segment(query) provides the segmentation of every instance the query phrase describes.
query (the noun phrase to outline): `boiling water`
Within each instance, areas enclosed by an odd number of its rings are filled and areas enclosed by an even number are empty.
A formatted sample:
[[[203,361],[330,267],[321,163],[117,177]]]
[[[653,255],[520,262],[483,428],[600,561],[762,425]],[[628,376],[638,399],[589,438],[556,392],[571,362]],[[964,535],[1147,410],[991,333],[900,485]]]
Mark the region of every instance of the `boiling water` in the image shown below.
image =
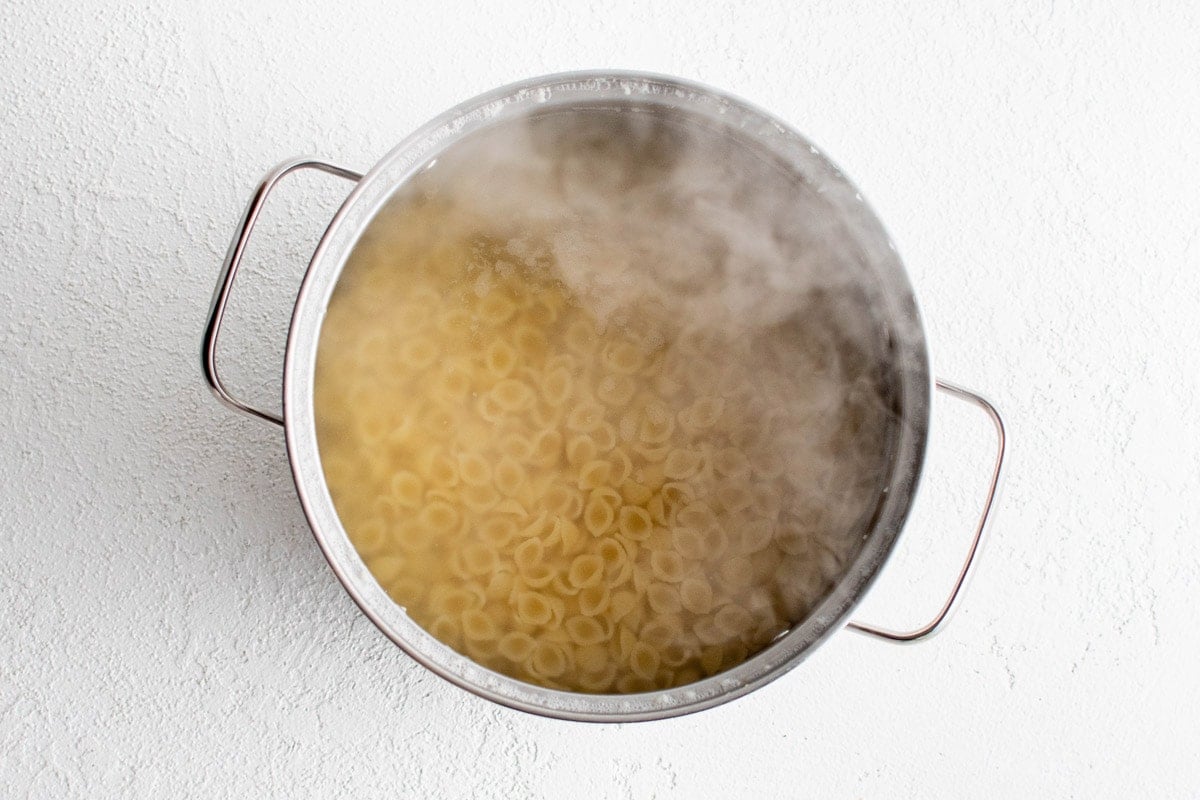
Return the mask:
[[[502,121],[450,147],[399,192],[373,220],[346,263],[321,332],[314,397],[321,458],[331,494],[345,529],[379,584],[428,632],[489,668],[538,685],[584,692],[634,692],[684,685],[739,664],[800,620],[842,575],[861,543],[883,489],[893,425],[877,321],[847,238],[811,188],[737,134],[696,121],[608,105]]]

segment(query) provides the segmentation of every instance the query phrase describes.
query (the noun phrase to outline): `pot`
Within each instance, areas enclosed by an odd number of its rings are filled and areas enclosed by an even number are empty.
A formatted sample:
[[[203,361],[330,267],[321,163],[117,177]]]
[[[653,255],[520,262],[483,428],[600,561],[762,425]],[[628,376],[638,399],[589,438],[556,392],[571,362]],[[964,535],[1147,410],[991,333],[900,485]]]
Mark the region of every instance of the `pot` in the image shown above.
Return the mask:
[[[950,615],[974,564],[998,490],[1005,445],[1004,425],[994,406],[977,393],[933,378],[917,302],[898,256],[877,218],[843,174],[806,139],[782,122],[730,95],[680,79],[625,72],[589,72],[544,76],[501,88],[459,105],[421,127],[364,174],[310,158],[288,160],[268,173],[256,190],[233,239],[219,277],[203,339],[203,372],[216,397],[231,408],[283,427],[298,496],[319,545],[347,592],[382,632],[418,662],[449,681],[484,698],[527,712],[571,720],[618,722],[666,718],[704,709],[744,695],[796,666],[828,636],[844,627],[893,642],[914,642],[934,634]],[[887,351],[894,370],[894,407],[899,419],[886,484],[863,545],[838,582],[805,618],[756,655],[730,670],[682,687],[629,695],[586,694],[543,688],[488,670],[438,641],[417,624],[378,585],[353,546],[335,510],[321,465],[314,416],[314,367],[325,311],[346,261],[359,236],[397,189],[445,150],[473,132],[537,108],[567,110],[593,104],[668,115],[685,113],[738,129],[817,191],[874,286],[873,300],[888,332]],[[847,619],[888,558],[905,523],[921,475],[930,421],[930,400],[933,387],[974,405],[988,415],[998,432],[996,457],[982,512],[971,537],[965,561],[942,608],[930,622],[910,631],[894,631]],[[298,293],[286,345],[281,417],[236,399],[221,381],[215,355],[224,313],[249,236],[271,191],[287,175],[304,169],[319,170],[355,184],[317,245]]]

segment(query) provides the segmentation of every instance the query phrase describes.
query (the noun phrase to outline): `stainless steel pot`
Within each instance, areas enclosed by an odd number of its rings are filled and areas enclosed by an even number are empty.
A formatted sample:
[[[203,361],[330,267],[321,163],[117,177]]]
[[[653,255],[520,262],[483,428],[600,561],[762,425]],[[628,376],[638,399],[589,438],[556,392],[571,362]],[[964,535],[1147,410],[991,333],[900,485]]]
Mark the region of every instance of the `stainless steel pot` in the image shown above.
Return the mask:
[[[843,626],[893,642],[913,642],[931,635],[946,621],[972,568],[997,493],[1005,445],[1004,425],[994,406],[978,394],[946,382],[932,382],[926,343],[917,303],[896,252],[882,226],[852,184],[813,145],[782,122],[740,100],[710,88],[672,78],[635,73],[593,72],[545,76],[500,88],[453,108],[413,133],[364,175],[311,158],[285,162],[266,175],[253,195],[221,269],[202,343],[205,380],[225,405],[283,427],[297,492],[317,541],[338,578],[366,615],[405,652],[440,676],[480,696],[517,709],[564,719],[613,722],[659,719],[696,711],[740,697],[791,669],[828,636]],[[568,108],[591,104],[650,106],[659,113],[684,111],[736,126],[772,152],[822,195],[860,252],[866,269],[878,284],[879,312],[891,331],[890,349],[898,375],[897,399],[901,421],[888,487],[868,538],[846,574],[808,617],[757,655],[733,669],[685,687],[634,695],[590,695],[545,689],[487,670],[433,638],[406,615],[373,579],[348,538],[332,503],[320,462],[314,423],[313,380],[319,334],[330,296],[356,240],[387,199],[418,170],[473,131],[538,107]],[[923,465],[929,423],[931,386],[935,386],[953,397],[969,401],[986,413],[997,430],[997,451],[987,495],[963,565],[945,603],[933,619],[915,630],[899,632],[847,620],[887,559],[906,520]],[[250,234],[270,192],[284,176],[302,169],[320,170],[356,184],[320,239],[299,291],[288,336],[283,374],[283,417],[253,407],[235,398],[220,380],[216,359],[217,343],[226,306]]]

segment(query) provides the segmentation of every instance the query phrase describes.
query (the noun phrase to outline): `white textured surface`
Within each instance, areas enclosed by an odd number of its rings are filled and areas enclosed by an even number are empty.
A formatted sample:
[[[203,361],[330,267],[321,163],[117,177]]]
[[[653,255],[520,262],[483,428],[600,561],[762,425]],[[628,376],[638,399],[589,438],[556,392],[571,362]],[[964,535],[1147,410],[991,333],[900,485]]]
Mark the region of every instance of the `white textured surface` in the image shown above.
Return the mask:
[[[1200,629],[1194,618],[1200,587],[1200,478],[1195,315],[1200,302],[1200,16],[1194,4],[1019,2],[1008,15],[939,2],[899,16],[836,2],[637,6],[534,3],[471,9],[443,4],[152,4],[108,8],[12,0],[0,5],[0,164],[0,402],[6,423],[0,446],[0,795],[6,797],[351,796],[887,796],[1195,797],[1200,791]],[[200,383],[197,342],[219,261],[250,186],[274,161],[310,150],[363,169],[423,120],[475,93],[531,74],[593,66],[651,69],[701,80],[733,91],[793,122],[847,168],[892,231],[922,297],[940,374],[988,391],[1008,414],[1015,444],[1003,513],[962,611],[934,642],[902,649],[841,633],[785,678],[728,706],[665,723],[589,727],[533,718],[477,700],[425,673],[377,633],[342,592],[313,543],[294,497],[278,431],[220,408]],[[913,619],[937,604],[981,491],[988,430],[965,410],[942,402],[928,476],[903,552],[862,610],[876,619]],[[236,302],[224,353],[230,378],[264,403],[274,402],[288,305],[304,260],[344,186],[304,176],[283,191],[267,218]]]

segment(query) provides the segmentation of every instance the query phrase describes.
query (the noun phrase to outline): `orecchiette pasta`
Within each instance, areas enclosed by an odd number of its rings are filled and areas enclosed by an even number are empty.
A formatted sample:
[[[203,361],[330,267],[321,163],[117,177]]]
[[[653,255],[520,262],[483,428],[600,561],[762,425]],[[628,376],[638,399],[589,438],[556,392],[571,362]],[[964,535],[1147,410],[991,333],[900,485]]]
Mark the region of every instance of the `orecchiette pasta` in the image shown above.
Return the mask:
[[[318,439],[326,480],[345,531],[381,588],[432,636],[492,669],[540,685],[587,692],[633,692],[687,685],[750,658],[810,612],[853,562],[861,536],[855,534],[883,471],[888,414],[863,357],[841,359],[835,322],[788,317],[760,323],[718,310],[704,320],[679,314],[671,298],[649,292],[633,297],[597,266],[559,263],[573,257],[516,207],[507,223],[476,210],[469,191],[424,192],[441,172],[427,171],[372,222],[351,255],[329,305],[319,349],[314,394]],[[633,272],[655,268],[634,259]]]

